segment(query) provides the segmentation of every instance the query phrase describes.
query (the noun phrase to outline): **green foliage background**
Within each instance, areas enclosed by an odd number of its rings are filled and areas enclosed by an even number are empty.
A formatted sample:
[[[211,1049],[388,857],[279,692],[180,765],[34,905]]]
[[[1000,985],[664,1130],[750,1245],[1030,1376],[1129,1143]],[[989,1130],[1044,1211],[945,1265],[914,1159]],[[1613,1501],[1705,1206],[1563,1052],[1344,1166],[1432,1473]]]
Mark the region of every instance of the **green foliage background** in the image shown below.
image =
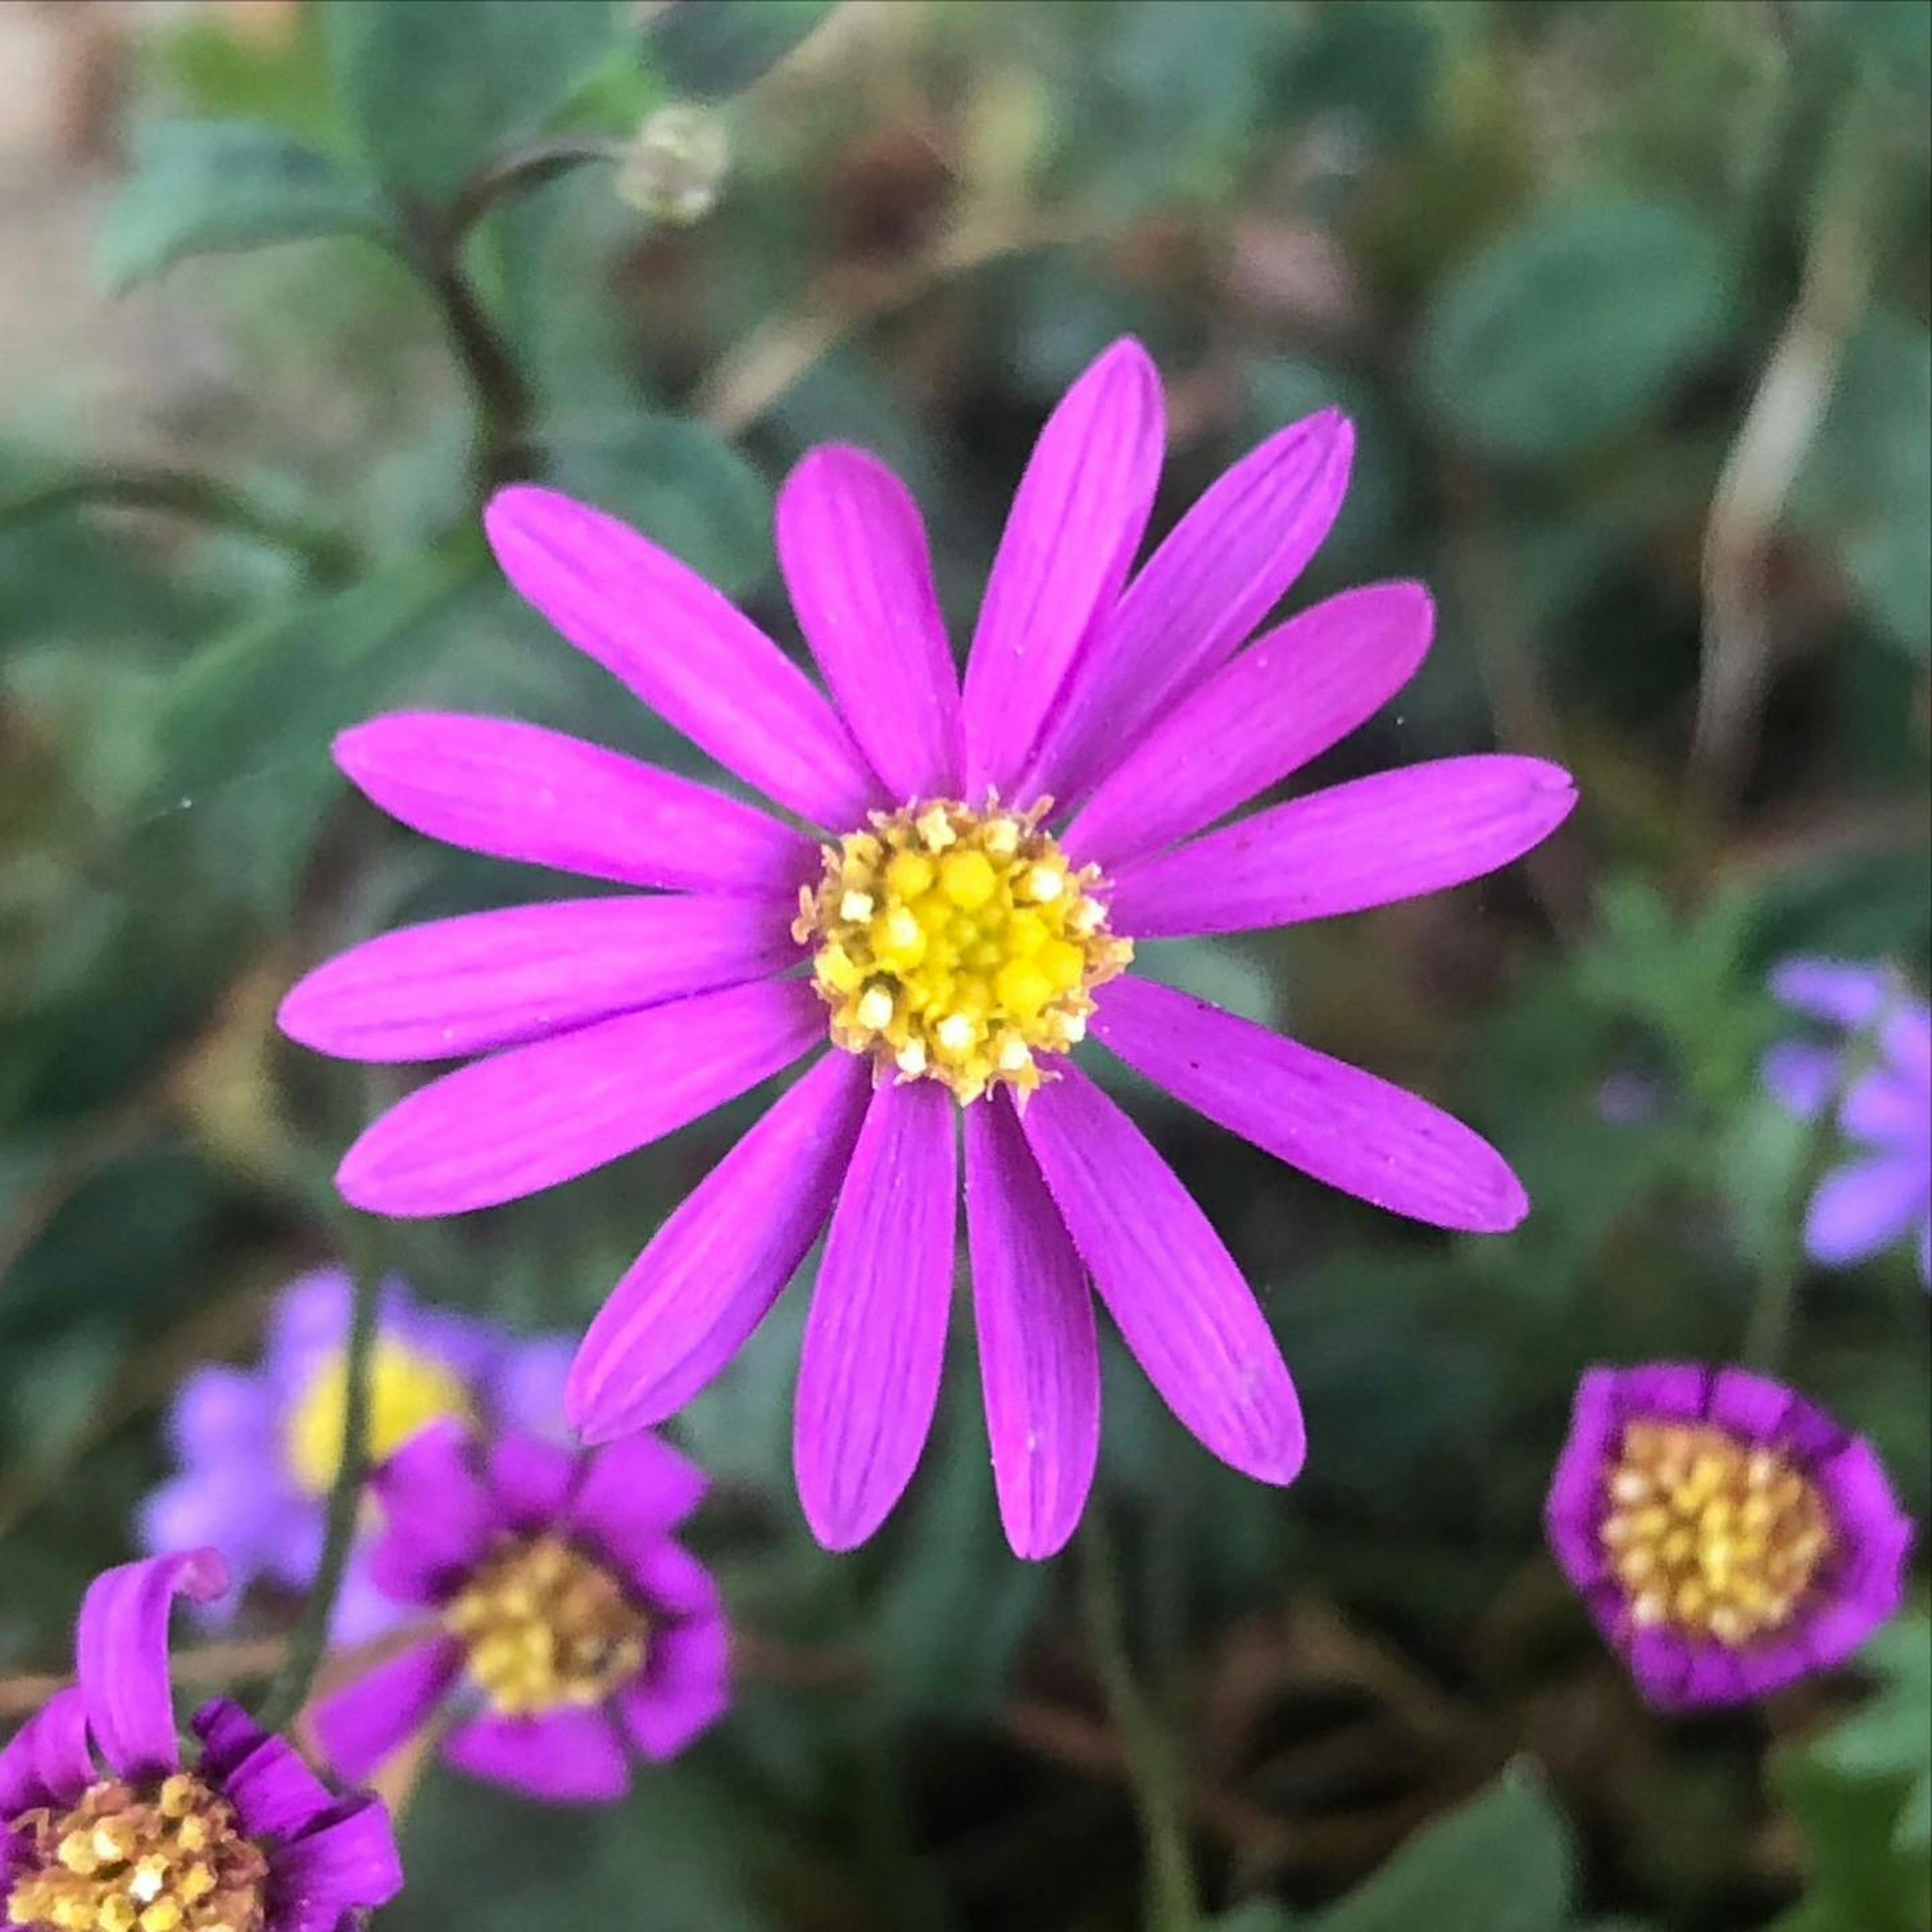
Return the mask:
[[[1124,331],[1146,340],[1168,380],[1164,527],[1221,464],[1294,416],[1340,401],[1360,436],[1354,493],[1297,600],[1377,575],[1422,576],[1442,621],[1431,662],[1318,776],[1494,745],[1562,758],[1580,778],[1572,824],[1526,865],[1436,900],[1253,941],[1148,949],[1154,970],[1415,1087],[1470,1118],[1510,1154],[1537,1202],[1503,1240],[1456,1241],[1378,1216],[1184,1117],[1146,1090],[1133,1102],[1226,1232],[1295,1368],[1311,1423],[1304,1480],[1284,1495],[1243,1484],[1198,1450],[1110,1360],[1098,1510],[1120,1551],[1126,1635],[1186,1792],[1201,1882],[1225,1932],[1926,1932],[1932,1785],[1923,1615],[1885,1635],[1863,1668],[1747,1712],[1666,1724],[1643,1712],[1541,1553],[1538,1510],[1576,1372],[1592,1362],[1734,1354],[1791,1265],[1809,1150],[1757,1085],[1767,964],[1792,950],[1890,959],[1922,986],[1932,942],[1927,765],[1932,658],[1931,8],[1923,0],[688,0],[651,20],[600,0],[340,0],[259,10],[159,10],[140,24],[124,161],[89,242],[103,302],[211,344],[217,372],[191,404],[104,422],[73,364],[0,422],[0,1672],[62,1668],[76,1595],[164,1466],[157,1431],[181,1371],[253,1347],[266,1296],[344,1238],[327,1177],[341,1148],[388,1089],[279,1042],[274,1005],[305,964],[404,919],[510,902],[531,885],[409,837],[352,799],[328,760],[330,735],[379,707],[501,709],[692,770],[694,755],[550,636],[495,578],[476,528],[493,478],[540,473],[635,520],[787,635],[768,518],[784,466],[815,440],[868,445],[900,467],[925,505],[954,628],[969,631],[977,586],[1030,439],[1058,388]],[[680,1425],[719,1480],[701,1530],[745,1634],[741,1700],[728,1724],[612,1814],[560,1814],[430,1773],[410,1786],[397,1932],[1096,1931],[1139,1922],[1135,1818],[1076,1604],[1076,1558],[1030,1568],[1007,1555],[994,1515],[964,1323],[940,1430],[906,1506],[863,1552],[831,1558],[806,1536],[789,1492],[796,1292]],[[531,1328],[572,1327],[748,1118],[749,1102],[556,1195],[384,1238],[421,1292]],[[1932,1502],[1927,1304],[1907,1258],[1804,1274],[1785,1366],[1871,1435],[1916,1514]],[[731,172],[710,218],[662,225],[595,152],[664,102],[706,99],[728,118]],[[488,338],[464,344],[452,266]]]

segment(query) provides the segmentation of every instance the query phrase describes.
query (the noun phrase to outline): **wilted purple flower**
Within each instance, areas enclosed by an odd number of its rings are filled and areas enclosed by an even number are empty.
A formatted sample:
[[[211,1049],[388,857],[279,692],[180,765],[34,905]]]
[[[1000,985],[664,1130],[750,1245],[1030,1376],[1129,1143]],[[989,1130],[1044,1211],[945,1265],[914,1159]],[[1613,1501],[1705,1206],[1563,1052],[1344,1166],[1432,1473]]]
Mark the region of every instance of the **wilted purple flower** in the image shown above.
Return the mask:
[[[184,1379],[170,1417],[170,1436],[182,1469],[144,1501],[138,1522],[142,1547],[155,1552],[211,1543],[223,1550],[239,1588],[259,1576],[298,1591],[314,1579],[324,1538],[326,1499],[338,1469],[346,1397],[346,1354],[352,1287],[345,1272],[327,1268],[293,1280],[279,1297],[258,1368],[205,1365]],[[563,1390],[572,1346],[561,1337],[522,1342],[490,1324],[417,1304],[400,1281],[385,1283],[371,1375],[370,1455],[378,1464],[431,1420],[454,1415],[486,1430],[509,1426],[562,1435]],[[368,1583],[362,1552],[354,1556],[336,1607],[335,1636],[356,1642],[393,1622],[389,1605]]]
[[[1239,932],[1360,910],[1480,877],[1538,844],[1574,803],[1565,772],[1521,756],[1456,758],[1348,782],[1213,828],[1368,718],[1418,668],[1433,622],[1420,586],[1390,584],[1336,596],[1240,648],[1318,546],[1342,498],[1352,436],[1332,411],[1280,432],[1221,478],[1129,583],[1154,496],[1163,443],[1159,380],[1135,343],[1102,355],[1054,411],[1020,484],[982,606],[962,690],[933,590],[923,525],[903,485],[868,455],[836,446],[809,453],[779,496],[777,548],[800,625],[836,704],[712,587],[622,524],[544,490],[506,490],[489,507],[488,534],[510,581],[562,632],[731,772],[820,830],[804,835],[733,798],[572,739],[504,721],[436,714],[379,718],[338,740],[340,766],[385,810],[453,844],[663,892],[489,912],[388,934],[322,968],[289,995],[280,1020],[294,1038],[348,1058],[405,1061],[488,1054],[392,1108],[350,1150],[338,1178],[351,1202],[392,1215],[442,1215],[512,1200],[626,1155],[832,1042],[664,1227],[614,1292],[573,1369],[571,1418],[590,1440],[608,1440],[674,1413],[730,1360],[830,1223],[802,1350],[794,1441],[801,1502],[820,1542],[844,1549],[869,1536],[905,1487],[932,1425],[952,1290],[962,1112],[968,1231],[989,1432],[1004,1522],[1020,1554],[1048,1555],[1070,1534],[1090,1484],[1098,1436],[1100,1367],[1088,1280],[1174,1413],[1217,1456],[1267,1482],[1292,1480],[1305,1450],[1297,1398],[1268,1325],[1225,1246],[1153,1146],[1067,1054],[1087,1032],[1189,1106],[1313,1176],[1391,1210],[1456,1229],[1507,1229],[1527,1202],[1502,1157],[1462,1124],[1382,1081],[1125,970],[1136,940]]]
[[[1845,1086],[1846,1055],[1860,1052],[1859,1036],[1874,1063],[1852,1079],[1839,1110],[1839,1126],[1862,1151],[1825,1176],[1811,1202],[1805,1227],[1805,1246],[1814,1258],[1829,1266],[1860,1263],[1916,1231],[1919,1273],[1932,1286],[1932,1009],[1903,994],[1882,968],[1813,959],[1784,962],[1772,976],[1772,991],[1786,1005],[1853,1038],[1853,1043],[1796,1040],[1781,1042],[1766,1055],[1763,1077],[1778,1099],[1802,1119],[1814,1117]]]
[[[580,1456],[535,1437],[510,1433],[483,1446],[448,1424],[433,1425],[393,1458],[376,1480],[386,1523],[373,1553],[372,1575],[398,1604],[437,1617],[435,1633],[314,1708],[315,1730],[341,1775],[360,1778],[381,1764],[447,1703],[460,1718],[442,1747],[448,1761],[476,1775],[550,1801],[590,1802],[617,1798],[628,1788],[630,1750],[656,1761],[676,1755],[729,1703],[728,1634],[718,1594],[709,1572],[670,1534],[702,1498],[706,1478],[685,1456],[647,1432]]]
[[[1844,1660],[1900,1606],[1912,1528],[1873,1450],[1789,1388],[1739,1369],[1659,1364],[1628,1370],[1594,1369],[1584,1375],[1546,1504],[1547,1531],[1557,1558],[1650,1702],[1665,1708],[1747,1701]]]
[[[345,1932],[400,1890],[403,1876],[388,1816],[381,1801],[365,1794],[336,1798],[284,1741],[262,1732],[234,1702],[209,1702],[191,1720],[200,1751],[184,1766],[176,1730],[166,1647],[170,1606],[176,1594],[208,1601],[226,1589],[226,1568],[216,1551],[149,1558],[105,1573],[89,1588],[78,1623],[76,1687],[58,1693],[0,1754],[0,1921],[34,1932]]]

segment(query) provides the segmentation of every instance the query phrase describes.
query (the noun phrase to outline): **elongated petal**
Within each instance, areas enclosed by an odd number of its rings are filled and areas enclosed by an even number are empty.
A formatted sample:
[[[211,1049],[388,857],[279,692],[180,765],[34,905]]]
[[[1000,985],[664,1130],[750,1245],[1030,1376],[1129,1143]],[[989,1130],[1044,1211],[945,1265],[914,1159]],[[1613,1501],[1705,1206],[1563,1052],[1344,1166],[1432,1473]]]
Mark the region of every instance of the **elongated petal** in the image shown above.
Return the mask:
[[[614,1290],[590,1329],[572,1372],[567,1398],[569,1419],[588,1442],[605,1442],[673,1414],[721,1371],[762,1319],[821,1232],[850,1159],[870,1088],[869,1064],[854,1055],[830,1052],[770,1110],[669,1219]]]
[[[381,1116],[347,1152],[337,1177],[344,1197],[367,1210],[406,1217],[439,1215],[498,1204],[570,1180],[643,1147],[781,1070],[823,1034],[824,1007],[806,983],[771,980],[711,993],[607,1019],[486,1059],[431,1082]]]
[[[1337,411],[1328,410],[1283,429],[1228,470],[1197,501],[1132,581],[1070,679],[1033,771],[1033,787],[1069,802],[1080,796],[1167,710],[1175,697],[1222,664],[1278,602],[1326,538],[1343,501],[1353,449],[1353,430]]]
[[[1832,1100],[1840,1079],[1844,1055],[1841,1049],[1804,1041],[1786,1041],[1776,1043],[1764,1054],[1760,1070],[1765,1085],[1787,1112],[1802,1119],[1812,1119]]]
[[[656,1636],[646,1676],[618,1691],[615,1700],[633,1744],[647,1759],[660,1762],[674,1756],[724,1712],[730,1702],[728,1632],[721,1617],[708,1616],[671,1625]]]
[[[1926,1212],[1932,1186],[1922,1154],[1893,1152],[1839,1168],[1824,1178],[1812,1198],[1804,1230],[1806,1247],[1814,1259],[1829,1265],[1849,1265],[1866,1260],[1904,1235]]]
[[[308,975],[286,997],[278,1018],[283,1031],[304,1044],[342,1058],[387,1063],[454,1058],[548,1036],[586,1022],[769,976],[796,963],[800,951],[788,931],[792,908],[742,897],[648,897],[564,901],[479,913],[404,928],[358,946]]]
[[[448,712],[386,715],[344,732],[334,740],[334,758],[346,776],[384,812],[424,835],[466,850],[622,884],[787,899],[818,872],[818,848],[762,812],[690,781],[560,732],[508,721]]]
[[[271,1854],[272,1892],[276,1902],[275,1932],[338,1932],[351,1916],[388,1904],[402,1888],[404,1875],[387,1807],[374,1797],[356,1797],[340,1802],[330,1816]]]
[[[520,1530],[538,1532],[551,1528],[563,1514],[579,1473],[579,1457],[555,1442],[514,1430],[497,1436],[488,1445],[486,1461],[486,1482],[498,1510],[508,1525]]]
[[[1432,604],[1420,585],[1396,583],[1352,591],[1330,599],[1267,634],[1187,696],[1127,752],[1071,826],[1065,842],[1071,856],[1112,868],[1192,835],[1258,795],[1354,730],[1406,684],[1423,660],[1433,627]]]
[[[485,510],[485,531],[512,586],[566,638],[622,680],[644,702],[724,766],[772,799],[815,822],[838,829],[856,824],[880,800],[874,781],[837,714],[802,673],[722,595],[683,565],[621,521],[550,490],[518,485],[499,492]]]
[[[1895,1143],[1907,1149],[1917,1148],[1932,1151],[1932,1094],[1924,1082],[1894,1066],[1880,1066],[1857,1082],[1846,1097],[1840,1120],[1846,1133],[1857,1139],[1876,1144]]]
[[[872,1096],[834,1214],[803,1336],[794,1418],[794,1462],[801,1504],[812,1532],[828,1550],[853,1548],[872,1534],[906,1487],[928,1435],[938,1394],[953,1272],[957,1190],[954,1102],[938,1082],[882,1086]]]
[[[1126,977],[1106,988],[1094,1022],[1095,1034],[1128,1064],[1202,1114],[1316,1178],[1388,1210],[1450,1228],[1494,1233],[1516,1226],[1528,1212],[1528,1198],[1508,1165],[1489,1144],[1452,1117],[1405,1090],[1184,994],[1142,979]]]
[[[1046,424],[1018,489],[989,577],[968,662],[963,699],[967,796],[976,798],[992,786],[1011,795],[1090,627],[1104,620],[1123,584],[1145,529],[1162,457],[1163,413],[1158,376],[1139,344],[1125,339],[1105,352],[1072,386]]]
[[[1570,814],[1576,798],[1573,782],[1561,768],[1531,758],[1496,755],[1452,758],[1391,771],[1324,790],[1253,815],[1160,856],[1122,868],[1110,904],[1114,928],[1134,937],[1149,938],[1249,930],[1336,916],[1441,890],[1496,870],[1540,842]]]
[[[886,466],[860,449],[827,446],[813,450],[794,469],[778,494],[776,529],[779,561],[802,632],[856,740],[894,802],[957,794],[960,782],[960,706],[958,680],[933,584],[927,537],[914,500]]]
[[[610,1444],[591,1457],[570,1508],[568,1520],[620,1558],[661,1540],[697,1508],[709,1485],[702,1470],[672,1444],[646,1431]]]
[[[444,1754],[450,1763],[473,1776],[540,1799],[557,1802],[606,1803],[622,1796],[629,1787],[630,1772],[620,1734],[610,1712],[600,1706],[592,1709],[561,1709],[531,1718],[485,1717],[455,1730],[445,1743]]]
[[[448,1418],[424,1427],[382,1466],[371,1480],[371,1489],[381,1506],[383,1527],[370,1552],[368,1567],[377,1585],[395,1602],[410,1605],[440,1605],[512,1522],[508,1513],[484,1484],[471,1463],[470,1440],[462,1424]]]
[[[1026,1559],[1050,1557],[1064,1546],[1078,1522],[1091,1486],[1099,1448],[1100,1403],[1100,1362],[1091,1299],[1083,1268],[1009,1104],[1003,1100],[965,1109],[966,1206],[983,1397],[1002,1522],[1014,1553]]]
[[[316,1702],[310,1715],[314,1732],[338,1777],[350,1784],[366,1781],[427,1723],[432,1713],[455,1685],[464,1665],[463,1646],[451,1638],[417,1645]]]
[[[1870,1025],[1882,1012],[1890,992],[1890,980],[1882,967],[1833,960],[1801,958],[1786,960],[1772,972],[1769,983],[1772,992],[1781,1002],[1812,1018],[1854,1030]]]
[[[78,1678],[94,1742],[116,1772],[131,1780],[164,1775],[180,1763],[167,1653],[170,1606],[177,1595],[206,1603],[224,1594],[229,1586],[228,1569],[217,1551],[208,1550],[152,1558],[109,1570],[94,1580],[83,1600],[76,1640]]]
[[[1298,1401],[1274,1338],[1247,1285],[1203,1213],[1147,1138],[1088,1077],[1070,1064],[1030,1098],[1022,1123],[1054,1202],[1126,1345],[1174,1414],[1216,1456],[1258,1480],[1283,1485],[1295,1478],[1305,1456],[1305,1436]]]
[[[88,1744],[87,1702],[78,1688],[57,1691],[0,1750],[0,1830],[21,1813],[43,1804],[62,1808],[74,1802],[96,1779]]]
[[[295,1749],[284,1739],[262,1731],[238,1705],[227,1699],[216,1699],[196,1711],[190,1726],[203,1746],[200,1768],[234,1804],[244,1832],[256,1838],[292,1838],[313,1825],[334,1805],[336,1798]]]

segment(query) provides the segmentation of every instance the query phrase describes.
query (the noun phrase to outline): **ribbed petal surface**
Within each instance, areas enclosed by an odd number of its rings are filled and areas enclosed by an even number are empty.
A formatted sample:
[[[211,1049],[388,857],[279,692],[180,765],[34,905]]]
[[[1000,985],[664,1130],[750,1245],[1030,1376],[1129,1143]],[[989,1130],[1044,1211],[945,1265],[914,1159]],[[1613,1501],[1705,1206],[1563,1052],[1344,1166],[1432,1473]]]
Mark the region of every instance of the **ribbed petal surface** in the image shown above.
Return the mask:
[[[440,1215],[499,1204],[574,1178],[633,1151],[717,1106],[787,1066],[824,1034],[824,1006],[805,982],[770,981],[704,994],[600,1022],[485,1059],[431,1082],[381,1116],[348,1151],[337,1176],[344,1197],[366,1210],[401,1216]]]
[[[0,1839],[14,1816],[38,1805],[70,1805],[96,1779],[88,1740],[86,1700],[78,1688],[57,1691],[0,1750]]]
[[[1448,759],[1392,771],[1327,789],[1244,818],[1159,856],[1122,868],[1109,904],[1114,929],[1135,938],[1177,937],[1268,928],[1350,913],[1453,886],[1499,868],[1540,842],[1570,814],[1576,799],[1574,782],[1562,769],[1534,758],[1494,754]]]
[[[794,1416],[794,1463],[802,1507],[812,1532],[828,1550],[851,1549],[872,1534],[905,1489],[928,1436],[938,1390],[953,1273],[958,1186],[953,1100],[937,1082],[881,1086],[873,1094],[834,1214],[803,1336]]]
[[[894,802],[957,794],[960,781],[960,704],[958,680],[933,584],[927,537],[916,503],[900,481],[878,460],[857,449],[831,446],[814,449],[794,470],[778,496],[776,528],[779,561],[803,634],[859,746]]]
[[[1024,1558],[1048,1558],[1063,1547],[1078,1522],[1092,1484],[1100,1435],[1100,1370],[1092,1300],[1083,1268],[1010,1106],[1002,1097],[965,1108],[966,1208],[983,1398],[1002,1523],[1014,1553]]]
[[[1096,1035],[1125,1061],[1189,1106],[1314,1178],[1390,1211],[1450,1228],[1496,1233],[1517,1226],[1528,1210],[1528,1198],[1501,1155],[1462,1124],[1408,1091],[1179,992],[1130,976],[1111,983],[1103,992],[1093,1026]]]
[[[1106,351],[1069,390],[1045,425],[1016,494],[988,582],[969,659],[963,697],[967,796],[976,800],[990,786],[1010,796],[1091,626],[1104,619],[1124,582],[1150,512],[1162,451],[1163,415],[1158,376],[1138,344],[1124,340]]]
[[[499,492],[485,510],[485,531],[512,585],[568,640],[620,678],[643,701],[724,767],[768,796],[818,824],[838,829],[858,822],[880,800],[873,778],[833,708],[778,648],[710,584],[621,521],[550,490],[519,485]]]
[[[1127,1346],[1174,1414],[1212,1453],[1238,1470],[1264,1481],[1286,1484],[1300,1472],[1306,1450],[1300,1406],[1278,1348],[1250,1288],[1202,1210],[1145,1137],[1088,1078],[1070,1064],[1030,1098],[1022,1123],[1055,1204]]]

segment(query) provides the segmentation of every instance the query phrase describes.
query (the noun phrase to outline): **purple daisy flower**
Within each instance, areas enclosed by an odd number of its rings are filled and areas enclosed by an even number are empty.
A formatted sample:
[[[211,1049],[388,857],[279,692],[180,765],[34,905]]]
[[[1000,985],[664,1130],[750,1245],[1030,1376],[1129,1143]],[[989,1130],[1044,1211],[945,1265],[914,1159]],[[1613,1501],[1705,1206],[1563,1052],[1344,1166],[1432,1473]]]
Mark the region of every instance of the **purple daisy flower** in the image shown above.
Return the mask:
[[[728,1633],[718,1593],[709,1572],[669,1534],[697,1507],[706,1485],[701,1472],[676,1450],[647,1432],[580,1456],[530,1435],[507,1434],[482,1446],[446,1423],[430,1426],[394,1458],[376,1480],[386,1520],[372,1558],[375,1580],[398,1604],[438,1617],[436,1633],[314,1708],[315,1732],[344,1778],[367,1776],[447,1706],[458,1719],[441,1747],[448,1761],[478,1777],[553,1802],[598,1802],[618,1798],[628,1789],[630,1752],[655,1761],[675,1756],[729,1704]]]
[[[142,1547],[153,1552],[210,1544],[223,1549],[238,1587],[260,1576],[298,1592],[313,1580],[324,1542],[326,1501],[340,1462],[352,1285],[346,1273],[332,1268],[296,1279],[279,1297],[258,1368],[205,1365],[184,1378],[170,1414],[169,1435],[182,1470],[145,1499],[136,1526]],[[400,1281],[385,1283],[372,1372],[371,1460],[379,1464],[429,1421],[454,1414],[486,1430],[512,1426],[562,1436],[563,1392],[572,1346],[562,1337],[522,1342],[490,1324],[417,1304]],[[334,1634],[350,1643],[376,1634],[394,1622],[392,1608],[370,1582],[364,1553],[353,1556],[338,1604]]]
[[[1875,1063],[1852,1081],[1840,1106],[1838,1125],[1862,1151],[1824,1177],[1810,1204],[1805,1228],[1806,1249],[1816,1262],[1842,1267],[1865,1261],[1914,1232],[1921,1277],[1932,1287],[1932,1008],[1901,994],[1895,979],[1881,967],[1815,959],[1792,959],[1782,964],[1771,976],[1772,992],[1792,1010],[1870,1046]],[[1846,1056],[1856,1049],[1842,1037],[1832,1044],[1806,1040],[1782,1042],[1766,1054],[1762,1070],[1766,1084],[1780,1102],[1801,1118],[1811,1119],[1832,1101],[1845,1083]]]
[[[404,1879],[388,1812],[368,1794],[336,1798],[283,1739],[263,1733],[234,1702],[209,1702],[191,1719],[200,1751],[184,1766],[176,1727],[168,1662],[166,1625],[175,1596],[208,1601],[227,1588],[226,1565],[214,1550],[147,1558],[105,1573],[88,1589],[78,1623],[76,1687],[58,1693],[0,1752],[0,1922],[33,1932],[85,1927],[106,1932],[345,1932],[399,1892]]]
[[[1873,1450],[1790,1388],[1740,1369],[1662,1364],[1588,1371],[1579,1384],[1570,1434],[1555,1472],[1546,1509],[1548,1534],[1558,1560],[1649,1702],[1664,1709],[1748,1701],[1843,1660],[1900,1606],[1912,1528]]]
[[[402,1061],[486,1054],[392,1108],[348,1152],[338,1185],[361,1208],[406,1216],[481,1208],[556,1184],[645,1145],[817,1051],[816,1061],[658,1232],[594,1323],[572,1373],[571,1419],[592,1442],[665,1418],[718,1373],[830,1226],[800,1363],[794,1466],[808,1524],[834,1550],[869,1536],[904,1489],[931,1428],[952,1291],[962,1115],[967,1232],[992,1460],[1006,1534],[1023,1556],[1057,1550],[1078,1520],[1095,1466],[1100,1380],[1090,1283],[1168,1406],[1214,1454],[1266,1482],[1291,1481],[1305,1451],[1297,1398],[1268,1325],[1223,1244],[1151,1144],[1067,1054],[1088,1033],[1176,1097],[1306,1173],[1388,1209],[1456,1229],[1509,1228],[1528,1204],[1502,1158],[1460,1122],[1383,1081],[1125,970],[1136,940],[1238,932],[1352,912],[1460,884],[1508,863],[1549,834],[1575,802],[1564,772],[1521,756],[1457,757],[1346,783],[1220,824],[1377,710],[1417,670],[1433,621],[1420,586],[1394,583],[1334,597],[1241,647],[1328,532],[1345,490],[1352,434],[1332,411],[1283,430],[1220,478],[1131,580],[1162,455],[1161,392],[1144,352],[1122,341],[1077,380],[1042,430],[993,564],[962,688],[933,590],[924,526],[904,486],[869,455],[838,446],[808,454],[780,493],[776,545],[794,605],[832,700],[715,590],[622,524],[546,490],[512,488],[489,506],[488,532],[511,583],[562,632],[730,772],[816,829],[805,833],[726,795],[555,733],[490,718],[424,714],[378,718],[338,740],[338,763],[372,800],[415,829],[464,848],[658,891],[488,912],[392,933],[332,961],[293,989],[280,1017],[293,1038],[344,1058]]]

